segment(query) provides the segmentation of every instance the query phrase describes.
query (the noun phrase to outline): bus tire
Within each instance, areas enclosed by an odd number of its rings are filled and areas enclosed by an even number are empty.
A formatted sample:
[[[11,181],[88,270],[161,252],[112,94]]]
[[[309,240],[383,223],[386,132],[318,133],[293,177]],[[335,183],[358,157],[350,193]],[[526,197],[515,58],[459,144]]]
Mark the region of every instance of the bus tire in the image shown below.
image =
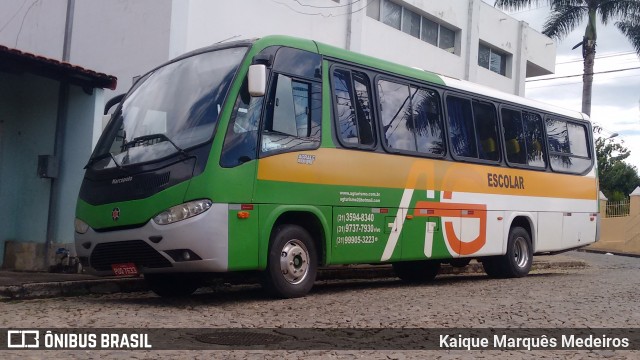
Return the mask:
[[[278,227],[274,232],[271,239],[267,262],[267,268],[265,272],[265,284],[270,293],[281,298],[292,298],[305,296],[311,290],[316,278],[318,264],[315,246],[312,238],[306,229],[297,225],[286,224]]]
[[[491,277],[498,278],[516,278],[526,276],[530,271],[532,264],[533,255],[530,236],[527,230],[517,226],[510,229],[506,254],[501,256],[486,258],[482,261],[485,272]]]
[[[532,264],[533,254],[530,235],[527,230],[521,227],[512,227],[512,228],[509,234],[509,239],[507,249],[507,253],[505,254],[502,266],[505,277],[510,278],[514,278],[526,276],[530,271]]]
[[[406,282],[416,283],[417,282],[428,282],[433,280],[437,275],[440,268],[440,262],[426,260],[418,261],[410,261],[393,263],[392,266],[397,276],[402,280]]]
[[[183,297],[191,295],[200,287],[200,283],[195,279],[186,275],[176,274],[145,274],[144,277],[146,283],[150,290],[161,297]]]

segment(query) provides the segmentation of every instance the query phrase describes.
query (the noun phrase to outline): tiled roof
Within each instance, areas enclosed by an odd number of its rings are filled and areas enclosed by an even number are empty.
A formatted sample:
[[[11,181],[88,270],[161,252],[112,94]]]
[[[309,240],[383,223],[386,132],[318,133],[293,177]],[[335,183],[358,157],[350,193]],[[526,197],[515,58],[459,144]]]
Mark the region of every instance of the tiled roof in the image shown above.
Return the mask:
[[[114,76],[98,72],[65,62],[26,52],[0,45],[0,71],[16,73],[27,72],[54,79],[61,81],[66,81],[83,87],[115,89],[117,84],[117,78]]]

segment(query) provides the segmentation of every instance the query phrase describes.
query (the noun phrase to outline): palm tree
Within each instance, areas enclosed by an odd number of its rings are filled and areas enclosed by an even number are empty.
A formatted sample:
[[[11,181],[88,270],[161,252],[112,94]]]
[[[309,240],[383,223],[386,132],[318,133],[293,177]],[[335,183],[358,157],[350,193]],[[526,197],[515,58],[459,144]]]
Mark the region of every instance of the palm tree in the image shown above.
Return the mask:
[[[631,42],[636,52],[640,55],[640,0],[509,0],[496,0],[494,6],[509,10],[518,10],[535,6],[545,2],[550,6],[550,14],[543,27],[543,32],[546,36],[560,40],[564,38],[585,20],[588,20],[583,41],[574,48],[582,46],[582,53],[584,61],[583,82],[582,112],[590,115],[592,87],[597,34],[596,27],[598,16],[602,25],[607,25],[611,20],[616,20],[615,25]]]

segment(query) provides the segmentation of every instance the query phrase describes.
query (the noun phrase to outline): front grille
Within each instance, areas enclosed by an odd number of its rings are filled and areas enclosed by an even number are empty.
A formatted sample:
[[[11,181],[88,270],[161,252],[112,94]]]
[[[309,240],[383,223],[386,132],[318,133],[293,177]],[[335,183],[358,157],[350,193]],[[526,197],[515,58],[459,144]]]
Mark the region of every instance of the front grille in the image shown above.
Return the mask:
[[[139,181],[134,181],[131,185],[135,194],[138,195],[143,195],[149,193],[153,193],[169,184],[170,178],[170,172],[167,172],[159,174],[151,174],[140,176]]]
[[[108,243],[97,244],[90,258],[90,265],[98,271],[111,270],[111,264],[128,263],[133,263],[140,267],[154,268],[171,267],[171,262],[145,242],[141,240],[131,240]]]

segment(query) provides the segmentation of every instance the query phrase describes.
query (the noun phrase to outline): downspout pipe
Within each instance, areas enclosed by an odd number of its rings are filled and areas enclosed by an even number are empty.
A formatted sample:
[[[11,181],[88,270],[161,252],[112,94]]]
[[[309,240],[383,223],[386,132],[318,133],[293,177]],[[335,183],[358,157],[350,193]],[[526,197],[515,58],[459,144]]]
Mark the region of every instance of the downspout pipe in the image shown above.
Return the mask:
[[[60,166],[63,153],[66,121],[68,116],[69,94],[69,85],[67,81],[63,79],[60,83],[58,94],[58,101],[54,143],[53,154],[54,158],[57,159],[58,166]],[[57,217],[56,215],[59,202],[60,190],[59,178],[61,174],[58,174],[58,178],[50,178],[50,188],[46,232],[44,255],[44,263],[46,268],[50,265],[51,247],[55,240],[56,224]],[[63,46],[62,61],[69,62],[70,58],[71,42],[73,27],[73,21],[75,6],[75,0],[67,0],[67,6]]]

